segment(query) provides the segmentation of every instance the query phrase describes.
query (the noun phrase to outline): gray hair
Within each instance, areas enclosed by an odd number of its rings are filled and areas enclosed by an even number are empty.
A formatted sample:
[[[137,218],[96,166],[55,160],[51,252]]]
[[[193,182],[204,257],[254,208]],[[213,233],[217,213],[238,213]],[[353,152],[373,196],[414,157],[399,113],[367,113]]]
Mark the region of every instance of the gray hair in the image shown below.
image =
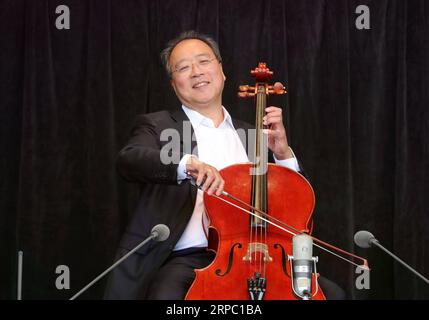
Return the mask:
[[[196,32],[198,31],[191,30],[182,33],[177,37],[171,40],[167,43],[167,47],[163,50],[160,55],[163,66],[164,66],[169,77],[171,77],[172,73],[171,67],[169,62],[171,54],[174,48],[181,42],[185,40],[194,39],[200,40],[209,46],[212,50],[217,60],[221,63],[222,61],[219,48],[217,43],[210,36]]]

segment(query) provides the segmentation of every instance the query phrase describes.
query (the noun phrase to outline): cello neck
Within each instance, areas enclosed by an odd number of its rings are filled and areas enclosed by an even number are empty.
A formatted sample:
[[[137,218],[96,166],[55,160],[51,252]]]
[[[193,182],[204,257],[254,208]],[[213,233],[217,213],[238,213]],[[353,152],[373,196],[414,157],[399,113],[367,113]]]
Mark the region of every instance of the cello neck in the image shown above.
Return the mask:
[[[262,131],[264,128],[262,119],[265,115],[265,111],[267,99],[267,89],[265,83],[256,83],[256,104],[255,135],[254,161],[252,171],[252,193],[251,197],[253,206],[258,209],[264,212],[267,212],[267,180],[268,158],[267,136]],[[260,226],[261,224],[265,225],[266,223],[256,217],[252,217],[254,225]]]

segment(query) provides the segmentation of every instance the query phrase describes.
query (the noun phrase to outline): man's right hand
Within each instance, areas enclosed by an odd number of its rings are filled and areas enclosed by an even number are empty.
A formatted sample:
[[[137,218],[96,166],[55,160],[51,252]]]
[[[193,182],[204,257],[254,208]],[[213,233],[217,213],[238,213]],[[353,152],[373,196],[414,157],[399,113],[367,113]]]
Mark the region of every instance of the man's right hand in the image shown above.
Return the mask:
[[[201,161],[195,156],[190,156],[186,164],[186,168],[188,175],[189,175],[196,179],[196,184],[201,187],[202,190],[207,192],[211,196],[214,192],[218,197],[222,194],[225,182],[219,172],[216,168]],[[204,184],[201,186],[202,182]]]

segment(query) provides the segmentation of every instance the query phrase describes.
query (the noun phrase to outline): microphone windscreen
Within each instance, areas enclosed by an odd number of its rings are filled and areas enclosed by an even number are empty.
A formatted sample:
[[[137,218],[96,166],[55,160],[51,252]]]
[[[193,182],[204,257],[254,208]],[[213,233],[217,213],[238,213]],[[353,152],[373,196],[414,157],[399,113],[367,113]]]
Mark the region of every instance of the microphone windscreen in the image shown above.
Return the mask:
[[[372,242],[376,240],[373,234],[367,231],[361,230],[363,231],[358,231],[354,236],[354,241],[356,245],[362,248],[367,248],[371,247],[372,243]]]
[[[294,260],[311,260],[313,255],[312,248],[313,250],[313,239],[308,235],[304,234],[300,234],[293,237],[292,241],[293,249],[293,256]]]
[[[153,227],[151,231],[151,234],[156,236],[153,239],[156,241],[163,241],[169,238],[170,232],[169,228],[166,225],[162,224],[158,224]]]

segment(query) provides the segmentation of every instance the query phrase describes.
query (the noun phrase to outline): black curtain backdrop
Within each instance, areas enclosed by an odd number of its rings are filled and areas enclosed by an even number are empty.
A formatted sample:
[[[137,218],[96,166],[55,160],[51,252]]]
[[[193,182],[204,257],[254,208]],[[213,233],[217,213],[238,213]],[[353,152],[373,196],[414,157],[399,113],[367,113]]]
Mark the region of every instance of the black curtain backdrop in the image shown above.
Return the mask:
[[[283,107],[290,143],[309,175],[316,195],[315,224],[314,234],[324,240],[368,258],[371,267],[370,290],[357,290],[355,268],[343,261],[319,251],[319,271],[345,288],[349,299],[429,299],[429,287],[375,248],[366,250],[356,248],[353,243],[353,234],[362,228],[373,232],[382,243],[425,275],[429,276],[429,143],[429,2],[425,0],[404,1],[370,0],[287,0],[241,1],[217,0],[110,1],[46,0],[1,0],[0,5],[0,86],[1,116],[0,138],[1,168],[0,187],[0,299],[16,299],[17,251],[24,251],[23,299],[65,299],[70,297],[112,263],[115,250],[136,203],[138,188],[121,180],[115,169],[115,157],[126,141],[136,114],[180,107],[159,60],[159,54],[168,40],[185,30],[194,29],[212,35],[219,43],[227,79],[223,102],[233,116],[253,123],[252,101],[240,101],[236,96],[237,85],[253,82],[248,72],[260,61],[266,61],[275,73],[274,80],[286,83],[289,94],[271,102]],[[358,30],[355,25],[357,6],[364,4],[370,8],[371,30]],[[64,264],[70,268],[70,290],[58,290],[55,285],[56,267]],[[70,30],[58,30],[55,26],[57,5],[67,5],[70,10]],[[105,281],[81,296],[85,299],[101,299]]]

